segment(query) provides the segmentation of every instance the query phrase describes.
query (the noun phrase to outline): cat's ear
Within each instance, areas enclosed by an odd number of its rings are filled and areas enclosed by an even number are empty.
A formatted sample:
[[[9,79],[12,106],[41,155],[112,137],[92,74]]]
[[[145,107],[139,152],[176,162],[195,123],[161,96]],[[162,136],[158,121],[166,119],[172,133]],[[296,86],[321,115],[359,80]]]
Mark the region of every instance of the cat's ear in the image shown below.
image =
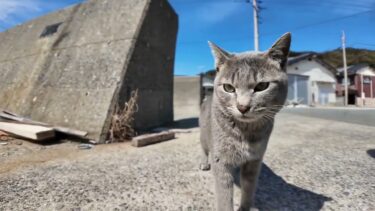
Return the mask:
[[[216,71],[219,71],[221,65],[225,63],[225,61],[229,59],[231,56],[231,54],[227,52],[213,43],[209,41],[208,42],[208,43],[210,47],[215,60],[215,65]]]
[[[290,31],[279,38],[272,46],[269,50],[268,49],[267,56],[268,56],[274,60],[278,61],[280,63],[281,67],[284,67],[286,63],[289,53],[291,42],[291,35]]]

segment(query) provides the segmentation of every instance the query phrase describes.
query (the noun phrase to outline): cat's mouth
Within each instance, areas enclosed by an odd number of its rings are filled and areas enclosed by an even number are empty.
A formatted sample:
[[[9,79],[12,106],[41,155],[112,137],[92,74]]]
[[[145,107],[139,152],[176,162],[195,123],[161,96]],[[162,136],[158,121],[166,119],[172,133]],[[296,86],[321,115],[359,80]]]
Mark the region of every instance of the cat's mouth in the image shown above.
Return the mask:
[[[239,114],[235,115],[236,119],[237,119],[242,122],[251,122],[256,121],[259,117],[259,116],[253,113],[246,113],[244,114]]]
[[[248,123],[252,122],[257,121],[262,118],[265,114],[266,110],[264,107],[252,107],[248,112],[244,113],[242,113],[237,110],[233,109],[232,112],[233,115],[235,119],[236,119],[239,121]]]

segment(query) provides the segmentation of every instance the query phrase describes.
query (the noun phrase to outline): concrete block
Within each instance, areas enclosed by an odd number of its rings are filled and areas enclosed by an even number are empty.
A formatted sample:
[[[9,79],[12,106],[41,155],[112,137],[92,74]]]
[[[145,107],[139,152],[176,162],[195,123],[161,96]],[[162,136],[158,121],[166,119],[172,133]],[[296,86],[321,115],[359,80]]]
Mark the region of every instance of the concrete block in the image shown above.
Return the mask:
[[[131,91],[138,89],[139,101],[138,107],[140,112],[136,114],[135,126],[139,131],[168,123],[173,121],[173,72],[176,38],[178,27],[178,20],[177,15],[166,0],[113,0],[109,1],[95,0],[89,0],[81,4],[76,5],[31,21],[4,32],[0,34],[0,103],[0,108],[8,110],[41,122],[89,131],[89,138],[103,143],[107,137],[113,110],[116,104],[122,105],[129,99]],[[61,22],[56,33],[41,39],[40,35],[47,26]]]

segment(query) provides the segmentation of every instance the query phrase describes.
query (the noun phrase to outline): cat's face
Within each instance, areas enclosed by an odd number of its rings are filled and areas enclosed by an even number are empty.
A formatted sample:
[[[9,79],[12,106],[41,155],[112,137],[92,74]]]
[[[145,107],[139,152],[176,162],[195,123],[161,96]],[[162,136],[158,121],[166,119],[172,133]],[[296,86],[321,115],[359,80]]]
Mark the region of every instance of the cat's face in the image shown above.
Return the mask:
[[[287,95],[287,74],[285,69],[290,43],[290,34],[285,34],[268,52],[260,53],[252,53],[230,54],[212,44],[210,45],[213,49],[216,61],[217,75],[214,84],[214,93],[219,103],[219,108],[227,114],[242,122],[250,122],[262,118],[273,118],[274,114],[280,110],[284,103]]]

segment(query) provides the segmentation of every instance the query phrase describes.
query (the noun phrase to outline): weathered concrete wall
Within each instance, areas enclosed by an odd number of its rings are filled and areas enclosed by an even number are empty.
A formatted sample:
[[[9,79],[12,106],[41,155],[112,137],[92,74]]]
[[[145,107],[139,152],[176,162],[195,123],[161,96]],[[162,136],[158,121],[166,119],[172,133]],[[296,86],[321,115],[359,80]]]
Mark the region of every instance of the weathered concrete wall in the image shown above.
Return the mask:
[[[200,77],[175,76],[174,79],[174,119],[176,120],[181,119],[199,117],[200,105],[201,88],[200,81]]]
[[[374,108],[375,106],[375,98],[361,98],[357,97],[356,100],[356,105],[360,107],[370,107]]]
[[[135,127],[138,129],[145,129],[153,127],[173,121],[173,74],[176,37],[178,26],[178,21],[174,12],[166,1],[152,1],[149,7],[149,11],[144,18],[140,34],[135,44],[135,48],[127,70],[125,79],[120,97],[120,103],[124,104],[124,100],[128,98],[132,90],[138,89],[139,96],[138,101],[139,112],[135,114]]]
[[[125,101],[127,96],[119,96],[128,93],[125,89],[140,89],[140,113],[159,111],[163,113],[170,113],[159,118],[151,117],[147,119],[148,125],[156,125],[172,120],[172,80],[175,42],[177,29],[177,17],[173,10],[165,0],[114,0],[110,1],[90,0],[86,2],[40,18],[9,30],[0,34],[0,101],[0,108],[7,109],[35,119],[53,124],[87,130],[91,138],[103,141],[107,135],[112,109],[120,101]],[[165,102],[165,107],[149,103],[149,107],[157,106],[157,109],[144,110],[145,90],[153,90],[157,84],[165,82],[155,80],[153,84],[147,83],[151,80],[130,81],[139,79],[145,75],[158,75],[171,79],[167,90],[168,82],[160,91],[170,98],[155,94],[152,99]],[[39,37],[46,26],[61,22],[56,34],[43,38]],[[153,24],[164,25],[163,31],[157,29]],[[149,46],[160,45],[150,53]],[[136,76],[137,67],[142,67],[143,71]],[[164,49],[162,56],[156,53],[159,49]],[[143,120],[137,119],[137,123],[140,128]],[[149,54],[138,53],[145,51]],[[145,117],[139,114],[139,118]]]

